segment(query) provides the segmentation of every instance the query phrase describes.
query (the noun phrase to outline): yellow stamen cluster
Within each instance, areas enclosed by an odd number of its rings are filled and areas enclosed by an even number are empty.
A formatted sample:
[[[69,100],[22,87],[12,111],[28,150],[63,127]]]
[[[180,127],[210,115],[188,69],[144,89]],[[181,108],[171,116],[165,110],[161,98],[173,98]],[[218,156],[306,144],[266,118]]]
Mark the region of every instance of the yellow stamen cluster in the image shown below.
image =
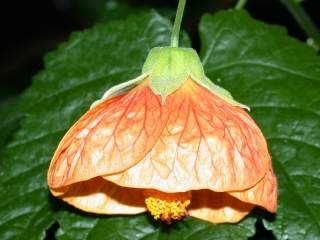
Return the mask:
[[[191,196],[191,192],[173,193],[166,193],[155,190],[144,190],[145,201],[147,208],[150,212],[154,219],[160,219],[170,224],[172,220],[180,220],[188,215],[186,208],[190,203]]]

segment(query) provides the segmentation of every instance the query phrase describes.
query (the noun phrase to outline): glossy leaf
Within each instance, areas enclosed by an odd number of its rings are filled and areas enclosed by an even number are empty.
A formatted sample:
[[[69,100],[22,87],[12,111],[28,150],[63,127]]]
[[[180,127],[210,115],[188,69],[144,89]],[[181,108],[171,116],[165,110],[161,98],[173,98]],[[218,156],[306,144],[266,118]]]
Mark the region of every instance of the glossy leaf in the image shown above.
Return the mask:
[[[265,221],[266,225],[270,228],[279,239],[317,239],[320,235],[320,141],[320,59],[311,48],[288,36],[283,28],[268,25],[254,20],[243,11],[230,11],[219,13],[213,16],[204,16],[200,26],[200,31],[202,39],[202,58],[207,75],[214,81],[219,83],[231,91],[235,99],[251,107],[251,114],[257,122],[267,138],[280,188],[279,208],[278,213],[271,222]]]
[[[130,240],[137,240],[141,239],[146,240],[151,240],[155,239],[162,240],[185,240],[200,239],[213,240],[228,239],[233,240],[244,239],[253,234],[253,230],[251,226],[254,224],[254,219],[246,219],[239,224],[218,224],[216,225],[198,220],[194,219],[190,217],[178,223],[168,226],[162,224],[151,220],[150,216],[144,214],[133,217],[132,216],[126,217],[98,218],[95,216],[81,216],[78,214],[68,214],[64,213],[59,216],[61,222],[65,227],[60,229],[57,233],[57,238],[63,240],[91,240],[98,239],[105,240],[109,239]]]
[[[15,96],[2,101],[1,100],[0,107],[0,116],[1,120],[0,125],[0,149],[2,149],[5,145],[11,138],[13,133],[19,128],[19,121],[20,121],[22,117],[22,113],[18,110],[19,97]]]

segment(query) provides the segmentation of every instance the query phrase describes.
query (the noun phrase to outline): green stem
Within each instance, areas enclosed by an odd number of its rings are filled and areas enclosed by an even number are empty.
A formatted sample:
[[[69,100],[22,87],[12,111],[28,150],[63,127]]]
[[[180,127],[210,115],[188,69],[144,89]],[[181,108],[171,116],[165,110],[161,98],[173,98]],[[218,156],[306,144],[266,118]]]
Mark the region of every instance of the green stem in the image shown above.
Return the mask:
[[[183,15],[186,2],[186,0],[179,0],[178,8],[177,9],[176,16],[174,24],[172,31],[171,38],[171,47],[178,47],[179,45],[179,41],[180,29]]]
[[[238,0],[237,5],[236,3],[235,9],[239,10],[243,9],[243,8],[247,2],[247,0]]]
[[[286,7],[293,16],[301,28],[305,32],[307,36],[313,39],[317,46],[320,46],[320,33],[319,31],[303,8],[297,1],[293,0],[280,0]]]

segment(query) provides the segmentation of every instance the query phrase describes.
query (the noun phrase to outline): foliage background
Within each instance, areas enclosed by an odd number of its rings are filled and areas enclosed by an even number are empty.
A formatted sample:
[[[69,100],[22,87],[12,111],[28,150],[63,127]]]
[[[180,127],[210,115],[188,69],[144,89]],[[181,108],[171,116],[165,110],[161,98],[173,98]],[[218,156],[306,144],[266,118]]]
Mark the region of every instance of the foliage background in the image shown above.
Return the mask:
[[[10,179],[9,175],[31,165],[45,169],[47,162],[38,159],[51,153],[62,133],[86,108],[93,99],[100,96],[104,82],[84,86],[90,88],[80,90],[59,102],[52,98],[45,99],[37,106],[43,94],[53,94],[63,86],[53,81],[51,86],[48,78],[66,77],[79,55],[66,60],[63,50],[66,45],[53,54],[49,54],[46,59],[46,71],[37,75],[34,86],[27,91],[21,99],[20,95],[31,83],[32,76],[43,68],[43,58],[45,53],[56,48],[62,42],[66,41],[72,31],[85,29],[97,22],[104,23],[111,23],[115,20],[124,19],[132,14],[143,15],[154,7],[162,16],[173,18],[176,1],[133,1],[99,0],[91,1],[56,0],[52,1],[7,1],[3,8],[9,15],[2,15],[5,32],[3,39],[0,72],[0,114],[2,120],[0,124],[0,136],[1,150],[0,175],[2,184],[0,192],[3,199],[0,205],[0,239],[19,239],[23,236],[29,239],[51,239],[54,235],[60,239],[131,239],[133,235],[138,239],[165,239],[169,237],[173,239],[192,239],[195,235],[203,239],[244,239],[250,236],[254,239],[315,239],[320,236],[319,205],[319,176],[320,149],[319,116],[320,112],[319,87],[319,57],[315,56],[311,49],[287,37],[283,30],[271,27],[264,32],[257,33],[263,26],[243,14],[219,14],[213,17],[207,16],[201,20],[200,30],[201,40],[197,30],[201,15],[232,7],[236,2],[229,0],[188,1],[183,27],[189,34],[193,47],[200,51],[208,74],[211,79],[223,78],[221,84],[231,91],[237,99],[249,104],[253,109],[251,113],[267,135],[273,157],[277,174],[281,182],[280,195],[282,200],[277,218],[260,210],[253,212],[251,216],[238,225],[219,225],[213,227],[205,223],[189,219],[171,229],[166,229],[148,220],[144,215],[129,219],[120,217],[115,220],[102,218],[80,213],[56,200],[50,198],[45,191],[36,192],[28,199],[28,195],[23,195],[24,188],[36,189],[42,186],[43,171],[29,173]],[[253,18],[285,26],[290,35],[302,41],[306,41],[306,36],[284,6],[279,1],[253,0],[246,7]],[[315,23],[320,26],[319,1],[306,0],[303,5]],[[62,114],[56,117],[52,112],[58,112],[64,104],[84,96],[84,101],[70,109],[65,119]],[[52,129],[60,127],[61,133],[53,134],[49,132],[48,142],[30,142],[33,144],[24,144],[28,139],[34,141],[39,134],[45,135],[49,125]],[[217,33],[222,28],[234,28],[234,35],[226,33],[221,36],[229,41],[227,47],[220,42]],[[215,59],[207,51],[213,38],[223,50],[228,50],[228,54],[218,48],[214,52]],[[271,64],[282,69],[273,69],[266,66],[245,66],[240,61],[253,61],[263,64]],[[129,71],[116,77],[112,84],[120,78],[132,77],[137,71],[137,66],[133,66]],[[260,49],[279,49],[279,53],[271,60]],[[36,210],[36,215],[25,221],[19,214],[24,211],[28,213]],[[93,69],[98,67],[107,56],[101,56],[101,59],[86,67]],[[52,126],[55,117],[65,122],[65,126]],[[243,40],[233,45],[231,40],[240,33]],[[78,82],[83,78],[78,71],[70,71]],[[91,42],[89,33],[87,38],[81,35],[73,35],[72,39],[82,36],[83,41]],[[53,69],[61,63],[71,64],[57,71]],[[149,44],[162,44],[167,40],[163,38]],[[138,61],[143,61],[144,52],[140,50]],[[240,59],[235,59],[244,48],[247,54],[241,55]],[[147,15],[139,20],[143,25],[148,19]],[[256,47],[247,43],[255,41],[260,43]],[[27,162],[35,158],[42,164]],[[163,36],[167,34],[169,26],[165,26]],[[48,204],[41,205],[43,200],[49,198]],[[18,133],[12,134],[22,125],[22,129]],[[245,31],[240,30],[244,24],[248,27]],[[246,90],[255,86],[249,95]],[[266,94],[262,95],[261,89],[267,89]],[[232,58],[234,65],[229,67]],[[159,19],[160,25],[166,23]],[[106,228],[113,231],[106,233]],[[36,209],[37,204],[43,207]],[[70,82],[70,86],[74,87],[74,83]],[[55,216],[51,216],[52,208]],[[28,178],[34,179],[27,183]],[[281,79],[280,83],[273,81]],[[21,184],[25,179],[27,184]],[[10,142],[9,147],[4,147]],[[260,78],[256,77],[265,74]]]

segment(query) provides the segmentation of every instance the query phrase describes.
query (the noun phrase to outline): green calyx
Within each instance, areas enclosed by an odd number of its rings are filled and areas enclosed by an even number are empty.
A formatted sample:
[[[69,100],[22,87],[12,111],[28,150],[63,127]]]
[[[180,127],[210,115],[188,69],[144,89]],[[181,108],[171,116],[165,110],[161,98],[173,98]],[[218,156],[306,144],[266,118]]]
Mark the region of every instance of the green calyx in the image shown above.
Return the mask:
[[[195,50],[189,48],[167,47],[156,47],[151,50],[144,64],[142,72],[144,74],[148,74],[149,76],[150,86],[154,93],[161,95],[163,99],[164,98],[169,95],[180,87],[188,78],[190,76],[195,79],[204,79],[205,77],[203,67],[199,58]]]
[[[160,95],[163,101],[172,93],[182,86],[185,81],[190,77],[199,84],[212,92],[231,104],[234,105],[249,109],[248,107],[240,103],[236,102],[228,91],[210,81],[206,76],[200,59],[196,51],[191,48],[167,47],[156,47],[151,50],[145,62],[142,70],[142,74],[148,76],[150,87],[154,93]]]

